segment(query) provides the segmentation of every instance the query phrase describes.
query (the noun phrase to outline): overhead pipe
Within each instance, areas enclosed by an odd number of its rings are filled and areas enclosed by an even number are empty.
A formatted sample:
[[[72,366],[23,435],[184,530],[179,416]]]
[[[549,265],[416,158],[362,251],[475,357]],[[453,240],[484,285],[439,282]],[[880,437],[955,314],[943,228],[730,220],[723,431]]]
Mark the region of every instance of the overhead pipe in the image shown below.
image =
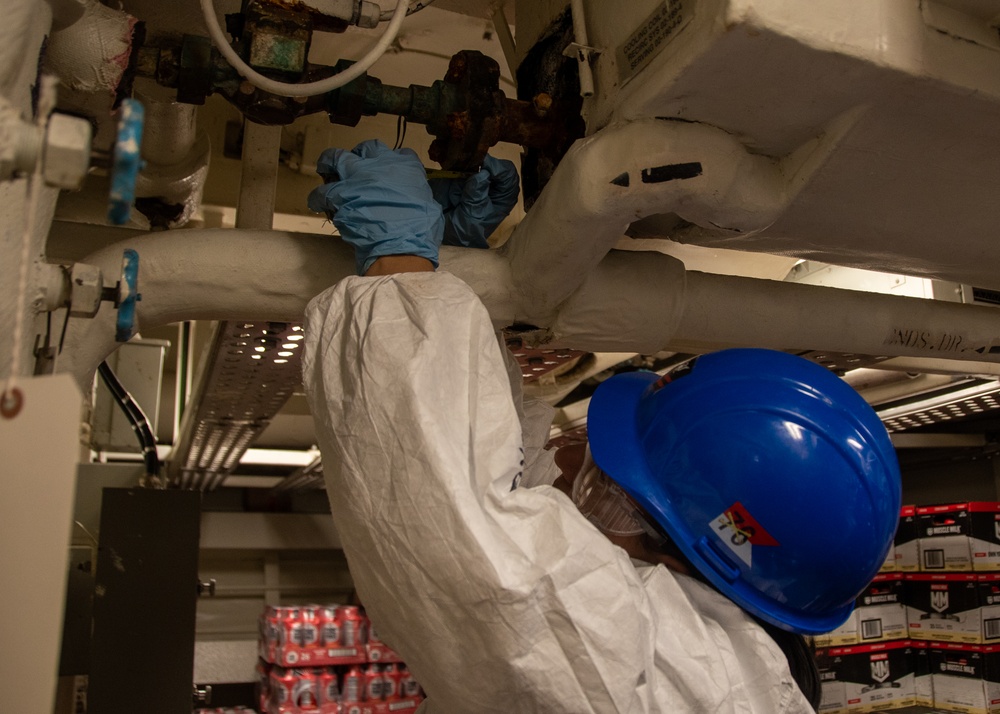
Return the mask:
[[[713,127],[678,121],[646,120],[610,127],[574,145],[502,252],[444,247],[440,264],[473,287],[498,327],[522,322],[538,326],[537,341],[587,350],[654,353],[664,349],[699,353],[731,345],[1000,362],[1000,341],[995,337],[996,311],[992,308],[687,271],[679,260],[657,252],[609,252],[630,222],[655,213],[673,212],[689,223],[719,232],[748,236],[770,225],[835,148],[863,110],[854,110],[835,120],[825,132],[780,161],[751,154],[731,136]],[[136,248],[141,256],[139,327],[193,319],[299,321],[310,298],[354,271],[351,249],[330,237],[272,231],[194,231],[118,243],[84,260],[114,274],[124,247]],[[60,364],[84,384],[112,348],[113,319],[104,313],[91,323],[74,325],[67,340],[74,348]]]
[[[663,350],[702,352],[733,346],[758,346],[800,351],[819,349],[853,353],[958,359],[1000,364],[1000,349],[990,350],[996,339],[997,312],[994,308],[790,283],[683,271],[680,261],[656,252],[614,251],[598,264],[551,322],[538,324],[554,344],[586,350],[652,353]],[[287,232],[214,229],[151,234],[110,245],[82,261],[102,268],[106,275],[115,275],[126,247],[140,251],[138,326],[142,329],[191,319],[300,321],[308,300],[356,270],[352,250],[331,236]],[[440,266],[466,282],[479,296],[497,327],[521,322],[532,307],[516,287],[510,262],[496,251],[443,247]],[[94,320],[71,320],[59,371],[72,373],[82,386],[88,385],[98,364],[116,348],[113,310],[106,305]],[[946,353],[919,337],[924,333],[972,348]]]
[[[515,230],[505,248],[512,265],[517,290],[523,293],[531,310],[525,319],[533,324],[550,323],[561,306],[619,240],[632,222],[651,215],[673,212],[687,222],[717,235],[750,236],[774,224],[818,167],[823,164],[864,110],[852,110],[833,121],[826,131],[781,159],[752,154],[732,135],[710,125],[674,120],[646,119],[610,126],[573,144],[531,210]]]

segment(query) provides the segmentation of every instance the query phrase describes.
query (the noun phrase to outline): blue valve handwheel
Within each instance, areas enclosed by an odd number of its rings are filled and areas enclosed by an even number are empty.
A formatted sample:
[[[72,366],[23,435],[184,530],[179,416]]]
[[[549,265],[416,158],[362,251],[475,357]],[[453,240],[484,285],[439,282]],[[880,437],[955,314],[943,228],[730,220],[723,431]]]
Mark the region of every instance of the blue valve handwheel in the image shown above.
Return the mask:
[[[137,289],[138,285],[139,255],[134,249],[125,249],[123,258],[121,278],[118,287],[118,312],[116,322],[116,342],[128,342],[137,331],[135,318],[136,302],[142,299]]]
[[[140,154],[144,120],[144,107],[138,100],[125,98],[121,105],[116,141],[114,147],[108,209],[108,219],[111,224],[122,225],[128,222],[135,198],[136,182],[142,166],[142,160]]]

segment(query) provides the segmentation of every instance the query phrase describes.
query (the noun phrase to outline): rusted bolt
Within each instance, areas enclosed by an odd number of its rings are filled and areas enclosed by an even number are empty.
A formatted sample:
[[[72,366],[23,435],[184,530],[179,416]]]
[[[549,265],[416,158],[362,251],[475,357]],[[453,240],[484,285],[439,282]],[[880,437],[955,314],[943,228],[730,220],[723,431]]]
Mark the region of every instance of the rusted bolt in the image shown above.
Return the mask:
[[[4,418],[11,419],[17,416],[23,406],[24,400],[23,393],[16,387],[0,394],[0,413]]]
[[[533,109],[538,117],[545,117],[552,105],[552,97],[546,93],[542,92],[535,95],[532,101]]]

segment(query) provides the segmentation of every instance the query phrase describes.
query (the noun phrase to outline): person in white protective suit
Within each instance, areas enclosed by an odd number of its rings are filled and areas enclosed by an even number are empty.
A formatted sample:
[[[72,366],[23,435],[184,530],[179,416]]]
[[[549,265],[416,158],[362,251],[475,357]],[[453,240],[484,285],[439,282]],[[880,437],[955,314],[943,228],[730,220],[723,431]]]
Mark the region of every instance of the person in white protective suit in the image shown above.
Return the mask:
[[[858,395],[830,372],[797,357],[763,350],[733,350],[700,357],[681,374],[668,376],[639,372],[616,376],[602,384],[591,401],[587,453],[559,454],[563,477],[544,446],[550,412],[512,397],[510,368],[485,308],[466,284],[436,266],[441,237],[478,248],[517,200],[517,176],[511,164],[490,159],[466,184],[429,187],[416,154],[367,141],[352,151],[325,151],[317,169],[327,182],[309,197],[312,209],[326,212],[356,251],[359,276],[346,278],[309,302],[305,322],[304,384],[316,423],[331,508],[359,595],[384,640],[401,654],[429,696],[420,711],[445,713],[720,712],[812,712],[820,697],[816,673],[801,635],[829,631],[848,618],[855,598],[877,572],[891,544],[901,502],[898,465],[883,426]]]

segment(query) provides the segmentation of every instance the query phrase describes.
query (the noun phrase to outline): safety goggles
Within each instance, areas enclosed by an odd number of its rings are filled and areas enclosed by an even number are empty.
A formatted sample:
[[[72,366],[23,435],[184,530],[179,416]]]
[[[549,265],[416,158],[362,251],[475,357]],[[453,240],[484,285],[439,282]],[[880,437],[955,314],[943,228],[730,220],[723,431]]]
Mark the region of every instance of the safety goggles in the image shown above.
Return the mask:
[[[637,507],[628,495],[594,463],[588,446],[579,474],[573,482],[571,497],[581,514],[602,531],[610,535],[625,536],[639,535],[646,531],[636,517]]]

